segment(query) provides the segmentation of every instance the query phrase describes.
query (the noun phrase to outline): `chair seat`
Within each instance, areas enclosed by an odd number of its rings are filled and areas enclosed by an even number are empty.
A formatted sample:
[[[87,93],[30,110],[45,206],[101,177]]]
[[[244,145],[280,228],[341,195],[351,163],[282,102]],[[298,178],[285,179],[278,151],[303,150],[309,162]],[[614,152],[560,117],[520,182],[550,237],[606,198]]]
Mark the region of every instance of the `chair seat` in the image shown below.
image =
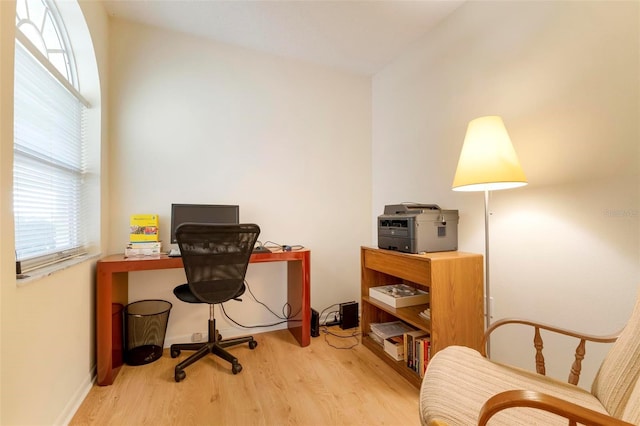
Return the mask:
[[[525,389],[538,391],[570,401],[598,412],[607,413],[597,398],[584,389],[544,376],[521,369],[492,362],[473,349],[460,346],[450,346],[438,352],[429,363],[422,384],[420,395],[420,412],[421,420],[424,425],[443,423],[451,426],[477,424],[479,412],[484,403],[492,396],[503,391]],[[496,414],[490,421],[490,425],[567,425],[567,420],[544,411],[530,408],[515,408]]]
[[[174,288],[173,292],[176,297],[180,300],[189,303],[209,303],[200,300],[192,292],[188,283],[177,286]],[[236,299],[240,297],[244,293],[246,288],[244,283],[237,294],[230,299]]]

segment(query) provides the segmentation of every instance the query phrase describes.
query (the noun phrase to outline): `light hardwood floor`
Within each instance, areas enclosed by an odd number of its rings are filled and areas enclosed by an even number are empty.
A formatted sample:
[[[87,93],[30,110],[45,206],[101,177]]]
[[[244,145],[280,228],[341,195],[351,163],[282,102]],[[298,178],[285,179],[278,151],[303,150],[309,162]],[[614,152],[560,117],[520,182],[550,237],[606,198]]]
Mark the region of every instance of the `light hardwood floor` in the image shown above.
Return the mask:
[[[187,378],[178,384],[172,378],[175,363],[192,353],[184,351],[178,359],[171,359],[167,349],[161,359],[144,366],[123,366],[114,384],[106,387],[94,386],[69,425],[330,425],[418,425],[418,390],[360,344],[350,349],[336,349],[330,346],[348,347],[356,342],[356,338],[341,339],[323,334],[312,339],[311,346],[301,348],[287,330],[253,335],[259,343],[255,350],[250,350],[245,344],[230,349],[239,358],[244,370],[236,375],[232,374],[228,363],[210,355],[207,359],[199,361],[186,369]],[[330,331],[343,335],[351,332],[334,327]]]

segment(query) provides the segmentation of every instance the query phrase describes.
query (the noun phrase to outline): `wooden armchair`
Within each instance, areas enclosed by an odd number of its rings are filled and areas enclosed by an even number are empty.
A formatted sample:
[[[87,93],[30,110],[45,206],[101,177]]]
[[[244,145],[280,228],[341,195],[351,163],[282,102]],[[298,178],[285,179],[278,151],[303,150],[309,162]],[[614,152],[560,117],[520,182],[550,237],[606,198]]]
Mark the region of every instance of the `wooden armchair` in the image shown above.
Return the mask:
[[[420,391],[420,417],[423,425],[491,425],[574,425],[578,424],[610,426],[640,425],[640,307],[640,296],[629,321],[620,335],[600,336],[587,335],[547,325],[524,320],[513,319],[496,322],[485,332],[485,340],[495,329],[511,324],[521,324],[533,328],[536,373],[491,361],[485,355],[466,347],[452,346],[438,352],[429,363]],[[565,335],[578,341],[574,360],[566,383],[545,376],[545,362],[543,354],[543,343],[540,330]],[[601,365],[592,385],[590,392],[577,386],[585,351],[586,342],[605,343],[615,342]]]

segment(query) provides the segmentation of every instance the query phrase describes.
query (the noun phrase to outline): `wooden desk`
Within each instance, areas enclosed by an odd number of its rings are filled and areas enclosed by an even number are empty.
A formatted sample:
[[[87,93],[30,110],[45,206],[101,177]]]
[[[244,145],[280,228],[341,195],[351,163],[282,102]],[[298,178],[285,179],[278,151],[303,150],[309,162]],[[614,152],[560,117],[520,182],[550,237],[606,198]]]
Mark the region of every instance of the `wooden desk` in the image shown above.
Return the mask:
[[[112,303],[119,303],[126,305],[128,301],[128,272],[133,271],[159,270],[164,269],[183,268],[182,259],[178,257],[171,258],[164,255],[155,259],[126,258],[122,255],[112,255],[97,261],[96,321],[97,357],[97,381],[99,385],[108,385],[112,384],[120,369],[120,365],[114,365],[113,350]],[[276,262],[286,261],[288,265],[288,302],[291,307],[291,312],[297,315],[288,322],[288,328],[301,346],[308,346],[310,342],[310,319],[311,315],[310,294],[310,251],[306,249],[288,252],[253,253],[249,263]]]

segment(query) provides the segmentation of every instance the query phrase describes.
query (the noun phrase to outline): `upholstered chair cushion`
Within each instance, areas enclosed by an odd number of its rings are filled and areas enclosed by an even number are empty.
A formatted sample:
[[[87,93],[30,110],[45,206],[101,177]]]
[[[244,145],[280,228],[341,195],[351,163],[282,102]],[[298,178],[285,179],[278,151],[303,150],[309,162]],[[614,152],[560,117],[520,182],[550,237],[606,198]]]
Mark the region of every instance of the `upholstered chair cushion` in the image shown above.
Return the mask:
[[[539,391],[561,398],[602,413],[608,413],[597,398],[582,388],[525,370],[492,362],[482,356],[476,351],[466,347],[450,346],[438,352],[429,363],[421,388],[420,399],[420,414],[422,424],[432,426],[443,424],[454,426],[467,426],[477,424],[479,414],[482,406],[490,397],[503,391],[523,389]],[[498,425],[512,426],[523,425],[567,426],[567,420],[544,411],[528,408],[513,408],[497,413],[488,424],[493,426]]]
[[[637,389],[637,383],[640,372],[640,297],[639,297],[633,312],[625,328],[605,358],[593,382],[591,392],[601,401],[603,405],[612,416],[628,421],[630,420],[623,416],[628,402],[634,392],[635,403],[629,411],[638,410],[640,396]],[[631,423],[638,424],[637,412],[635,418]]]

